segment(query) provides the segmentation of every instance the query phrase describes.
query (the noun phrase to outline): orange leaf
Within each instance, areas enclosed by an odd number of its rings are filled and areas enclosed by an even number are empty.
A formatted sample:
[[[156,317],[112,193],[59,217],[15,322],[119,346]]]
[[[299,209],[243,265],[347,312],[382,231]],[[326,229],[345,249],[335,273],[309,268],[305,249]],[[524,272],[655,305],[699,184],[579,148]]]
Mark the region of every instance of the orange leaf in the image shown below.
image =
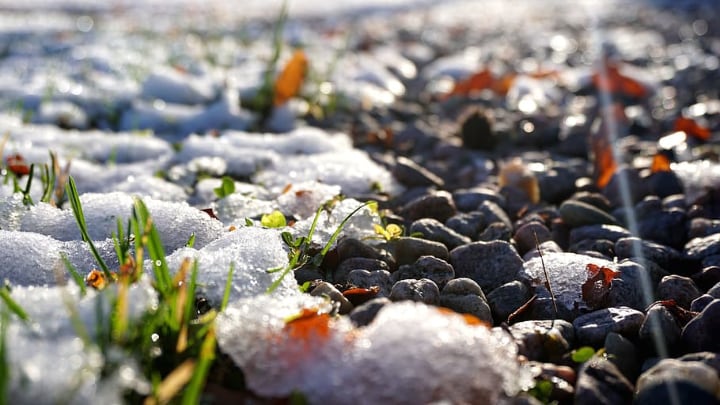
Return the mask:
[[[494,78],[492,72],[486,68],[468,77],[467,79],[456,82],[453,89],[447,96],[460,95],[466,96],[474,92],[491,88],[494,82]]]
[[[600,188],[604,188],[608,184],[615,173],[618,166],[613,155],[612,146],[608,138],[606,129],[604,123],[600,123],[599,130],[591,134],[589,142],[594,156],[594,174],[596,185]]]
[[[508,91],[512,86],[517,76],[516,74],[512,73],[508,73],[493,82],[492,89],[496,94],[504,96],[507,95]]]
[[[18,154],[14,154],[6,158],[7,168],[16,175],[19,176],[28,175],[30,171],[30,167],[25,160],[22,155]]]
[[[330,331],[330,315],[326,313],[319,313],[317,308],[304,308],[296,317],[286,322],[285,329],[289,337],[299,341],[307,343],[313,339],[318,338],[325,340],[329,337]]]
[[[671,172],[671,166],[670,168],[671,161],[667,154],[661,151],[655,154],[652,161],[651,170],[652,173],[663,172]]]
[[[471,326],[483,326],[489,328],[493,327],[490,325],[486,322],[473,315],[465,313],[459,313],[455,311],[448,308],[442,307],[436,307],[437,310],[444,315],[458,315],[462,317],[465,323]]]
[[[601,91],[617,94],[621,94],[636,98],[644,98],[647,94],[647,90],[643,84],[635,80],[620,73],[617,64],[611,63],[606,65],[606,75],[602,75],[601,73],[594,73],[592,76],[592,81],[596,88]]]
[[[588,279],[581,285],[582,298],[590,309],[598,309],[606,306],[609,298],[609,292],[612,286],[612,280],[618,277],[621,273],[604,266],[600,266],[593,264],[589,264],[585,267],[588,271]]]
[[[274,106],[281,105],[299,93],[302,84],[306,75],[308,62],[307,58],[302,50],[296,50],[275,82],[274,95]]]
[[[711,134],[710,130],[698,124],[695,120],[688,118],[682,117],[678,117],[675,122],[674,127],[674,131],[682,131],[689,135],[694,137],[700,140],[706,141],[710,138]]]

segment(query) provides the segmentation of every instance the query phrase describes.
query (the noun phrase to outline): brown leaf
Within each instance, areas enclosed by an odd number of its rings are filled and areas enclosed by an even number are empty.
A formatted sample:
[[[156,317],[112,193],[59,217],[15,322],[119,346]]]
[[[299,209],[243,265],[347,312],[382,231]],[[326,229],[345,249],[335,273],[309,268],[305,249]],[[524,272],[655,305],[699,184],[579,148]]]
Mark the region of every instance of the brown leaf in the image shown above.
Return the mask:
[[[707,128],[700,125],[694,120],[689,118],[682,117],[678,117],[674,124],[674,131],[683,131],[688,135],[696,138],[700,140],[707,141],[711,135],[711,131]]]
[[[304,308],[299,314],[286,322],[285,329],[289,337],[302,342],[308,343],[312,340],[319,338],[323,341],[329,339],[330,329],[330,315],[326,313],[319,313],[318,308]]]
[[[274,106],[281,105],[298,94],[305,78],[307,70],[308,62],[307,58],[302,50],[296,50],[278,77],[275,83],[274,94]]]
[[[635,98],[643,98],[647,96],[648,91],[644,85],[636,80],[622,74],[617,63],[608,63],[605,67],[605,75],[598,71],[592,75],[592,82],[599,91],[615,94],[619,94]]]
[[[8,156],[6,159],[7,169],[14,173],[15,175],[19,176],[28,175],[30,172],[30,167],[27,163],[22,155],[16,153],[16,154]]]
[[[599,188],[605,188],[617,170],[618,165],[614,158],[612,146],[607,133],[607,127],[602,121],[598,126],[598,130],[591,134],[589,142],[594,157],[593,161],[594,167],[594,176],[596,184]]]
[[[594,309],[599,309],[607,306],[610,290],[612,287],[612,280],[620,276],[620,272],[614,270],[604,266],[599,266],[591,263],[586,266],[588,273],[588,279],[581,285],[582,297],[589,308]]]
[[[671,170],[670,163],[671,165],[671,159],[667,154],[660,151],[653,156],[651,167],[651,173],[664,172],[670,172]]]

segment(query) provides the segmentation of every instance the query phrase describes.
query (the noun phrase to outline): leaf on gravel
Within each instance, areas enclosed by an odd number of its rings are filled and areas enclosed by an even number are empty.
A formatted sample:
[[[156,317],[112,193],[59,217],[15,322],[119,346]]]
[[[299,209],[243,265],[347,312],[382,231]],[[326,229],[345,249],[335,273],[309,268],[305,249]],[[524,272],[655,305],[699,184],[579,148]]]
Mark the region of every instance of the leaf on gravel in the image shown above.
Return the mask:
[[[678,117],[674,124],[674,131],[683,131],[688,135],[696,138],[700,140],[707,141],[711,135],[711,131],[707,128],[698,124],[695,120],[688,118],[682,117]]]
[[[648,92],[645,86],[638,81],[622,74],[619,67],[616,63],[608,63],[605,67],[605,72],[597,72],[592,75],[592,81],[594,85],[599,91],[628,96],[634,98],[642,98],[646,97]]]
[[[582,297],[590,309],[599,309],[606,306],[610,289],[612,285],[612,280],[618,277],[622,273],[604,266],[599,266],[591,263],[586,266],[588,273],[588,279],[581,285]]]
[[[653,157],[651,168],[651,173],[664,172],[671,172],[671,159],[667,151],[658,151]]]
[[[305,78],[307,70],[308,62],[307,58],[302,50],[297,50],[285,66],[275,82],[274,101],[275,106],[281,105],[298,94]]]
[[[289,337],[308,344],[319,338],[322,341],[328,340],[330,333],[330,315],[327,313],[319,313],[318,308],[304,308],[300,313],[287,320],[284,328]]]
[[[594,166],[594,176],[596,184],[599,188],[603,188],[608,184],[615,173],[618,166],[613,155],[612,146],[606,132],[606,126],[601,122],[597,131],[593,131],[590,137],[590,146],[592,150],[594,158],[593,162]]]
[[[456,95],[467,96],[474,92],[492,88],[494,80],[492,72],[488,69],[484,69],[475,73],[463,80],[456,82],[452,91],[446,95],[449,97]]]

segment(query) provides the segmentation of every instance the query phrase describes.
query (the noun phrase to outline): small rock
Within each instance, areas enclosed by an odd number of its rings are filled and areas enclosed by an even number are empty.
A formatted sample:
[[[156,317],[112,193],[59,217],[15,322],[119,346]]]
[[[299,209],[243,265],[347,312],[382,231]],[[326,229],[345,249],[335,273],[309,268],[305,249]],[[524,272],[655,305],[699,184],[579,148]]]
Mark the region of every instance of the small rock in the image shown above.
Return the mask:
[[[393,275],[394,280],[413,279],[421,279],[425,278],[431,280],[437,284],[439,288],[443,288],[449,281],[455,278],[455,273],[453,267],[445,261],[432,256],[422,256],[411,265],[402,265]]]
[[[441,243],[413,237],[400,237],[392,242],[395,259],[398,265],[409,264],[413,263],[422,256],[433,256],[446,261],[449,257],[449,253],[447,247]]]
[[[626,307],[613,307],[599,310],[577,317],[573,322],[573,324],[579,344],[589,345],[595,347],[601,347],[608,333],[615,332],[632,339],[636,337],[645,317],[643,313],[637,310]]]
[[[680,252],[670,247],[635,237],[620,238],[615,244],[614,249],[616,256],[621,259],[639,256],[635,250],[638,246],[642,256],[654,262],[666,270],[670,270],[675,266],[682,262],[683,258]]]
[[[720,390],[720,380],[716,371],[711,367],[700,362],[690,361],[683,361],[675,359],[663,359],[654,366],[646,371],[638,378],[636,392],[635,403],[639,405],[654,405],[668,402],[668,398],[674,397],[678,404],[715,404],[718,400],[717,394]]]
[[[382,297],[373,299],[355,308],[349,315],[352,322],[358,327],[366,326],[370,324],[381,309],[392,302],[387,298]]]
[[[402,156],[398,156],[396,163],[392,170],[392,173],[399,182],[406,186],[412,187],[415,186],[434,186],[442,188],[444,185],[444,181],[439,177],[430,171],[411,160]]]
[[[447,308],[454,310],[455,312],[472,315],[485,322],[492,325],[493,321],[491,311],[486,298],[480,286],[471,279],[463,278],[459,278],[450,281],[443,289],[440,295],[440,305]]]
[[[668,348],[673,348],[680,341],[681,333],[681,329],[672,313],[664,305],[653,305],[647,312],[645,319],[642,324],[638,333],[639,338],[645,348],[655,348],[655,338],[653,333],[660,333]]]
[[[497,204],[491,201],[485,201],[476,209],[483,214],[488,224],[499,222],[503,223],[508,229],[512,229],[513,225],[512,222],[506,212]]]
[[[694,280],[696,284],[702,291],[706,291],[716,285],[720,280],[720,266],[709,266],[704,268],[699,272],[692,275],[692,279]]]
[[[720,255],[720,233],[716,233],[705,237],[694,238],[687,243],[684,248],[684,253],[691,259],[700,261],[710,256]]]
[[[313,266],[306,265],[301,267],[293,272],[293,273],[298,284],[301,285],[307,282],[311,282],[317,280],[322,280],[324,277],[320,270]]]
[[[715,299],[703,309],[701,313],[685,325],[682,331],[681,339],[689,352],[709,351],[714,352],[720,352],[720,339],[717,338],[720,336],[720,299]]]
[[[697,298],[691,303],[690,310],[694,312],[702,312],[703,309],[715,299],[719,297],[714,297],[708,294],[704,294]]]
[[[469,238],[475,238],[478,234],[486,225],[485,217],[482,213],[475,211],[476,212],[463,213],[457,214],[446,221],[445,225],[456,232]]]
[[[662,279],[657,288],[656,294],[659,300],[666,300],[671,299],[675,300],[676,304],[685,309],[689,309],[693,300],[699,297],[701,294],[694,282],[690,278],[677,275],[669,275]]]
[[[397,282],[393,285],[389,299],[395,301],[408,300],[420,302],[430,305],[438,305],[440,302],[440,292],[436,284],[430,280],[426,279],[415,280],[411,279],[405,279]]]
[[[662,199],[662,208],[667,210],[668,209],[672,209],[674,208],[683,210],[687,210],[688,206],[685,194],[674,194],[666,197]]]
[[[339,303],[339,314],[347,314],[351,312],[354,307],[346,297],[336,288],[331,284],[327,282],[322,282],[315,287],[309,295],[316,296],[326,296],[334,302]]]
[[[600,225],[596,224],[597,225],[590,225],[578,227],[571,230],[569,241],[570,245],[573,245],[582,240],[589,239],[593,240],[604,239],[616,242],[621,238],[632,236],[628,230],[619,226],[613,225],[608,225],[604,224]]]
[[[685,361],[693,361],[700,362],[711,367],[718,372],[719,377],[720,375],[720,353],[704,352],[697,352],[693,353],[687,354],[678,358],[678,360]]]
[[[649,192],[661,198],[664,198],[669,196],[683,193],[684,191],[682,183],[676,174],[672,171],[662,171],[653,173],[643,180],[648,182]]]
[[[515,341],[518,345],[518,354],[522,355],[533,361],[559,361],[569,350],[574,345],[575,337],[573,326],[569,322],[562,320],[532,320],[517,323],[510,326],[510,330]]]
[[[690,228],[688,234],[688,239],[701,238],[706,237],[715,234],[720,234],[720,220],[715,219],[713,220],[701,217],[691,219],[690,224]]]
[[[415,221],[410,225],[410,234],[420,233],[423,239],[436,241],[444,244],[450,250],[454,248],[471,242],[471,238],[459,234],[447,227],[436,219],[428,218],[424,218]]]
[[[342,238],[338,243],[336,250],[337,250],[338,258],[340,262],[350,258],[366,258],[379,260],[383,259],[382,255],[374,248],[366,243],[354,238]]]
[[[544,255],[550,253],[560,253],[564,252],[562,248],[554,241],[550,240],[540,244],[540,252]],[[528,261],[532,259],[540,256],[539,252],[535,249],[530,249],[523,257],[523,261]]]
[[[485,228],[477,237],[478,241],[489,242],[498,240],[503,241],[509,241],[511,238],[512,232],[511,228],[508,228],[507,225],[502,222],[494,222]]]
[[[662,210],[658,213],[638,222],[638,231],[641,238],[653,241],[675,248],[682,248],[687,241],[686,236],[686,223],[687,217],[685,211],[674,209],[669,210]]]
[[[400,213],[409,221],[414,221],[423,218],[434,218],[441,222],[444,222],[456,213],[456,208],[451,194],[445,191],[438,191],[432,194],[423,196],[411,201],[400,209]]]
[[[492,242],[475,242],[453,249],[450,255],[450,262],[455,270],[455,276],[471,278],[480,285],[483,290],[489,292],[506,283],[515,280],[523,267],[523,262],[512,245],[504,241],[494,241]]]
[[[492,189],[481,187],[476,187],[478,188],[458,190],[453,192],[453,198],[459,211],[466,212],[476,211],[481,204],[485,201],[490,201],[502,207],[505,203],[504,197]]]
[[[519,254],[523,255],[527,252],[536,248],[536,243],[540,244],[544,242],[552,240],[552,235],[549,229],[543,224],[536,222],[530,222],[519,227],[515,232],[513,239],[515,240]]]
[[[383,297],[389,297],[393,283],[391,279],[391,274],[385,270],[376,270],[372,271],[356,269],[350,272],[347,277],[347,283],[362,288],[369,288],[375,286],[379,287],[380,291],[378,292],[378,296]]]
[[[342,284],[347,282],[348,275],[354,270],[366,270],[370,271],[381,270],[389,270],[387,263],[381,260],[358,257],[343,260],[333,272],[333,277],[332,281],[335,283]]]
[[[570,199],[594,206],[594,207],[599,209],[605,213],[610,212],[611,208],[610,202],[602,194],[595,192],[583,191],[579,191],[573,195]]]
[[[552,204],[557,204],[568,198],[575,190],[575,182],[577,179],[577,174],[572,170],[566,167],[559,167],[556,165],[551,169],[537,174],[538,182],[541,192],[542,200]]]
[[[631,201],[638,201],[648,194],[648,186],[640,177],[637,169],[626,167],[628,166],[620,166],[612,177],[610,181],[602,191],[604,196],[610,201],[611,206],[615,207],[623,205],[623,199],[621,189],[621,182],[620,178],[623,177],[628,184],[628,187],[631,193]]]
[[[462,114],[459,119],[460,125],[460,135],[464,147],[471,149],[482,150],[493,150],[498,143],[498,138],[493,130],[494,121],[491,115],[483,109],[477,108],[470,108]]]
[[[558,210],[563,221],[571,227],[576,227],[588,225],[599,224],[619,225],[616,219],[609,214],[592,205],[580,201],[568,200],[561,204]]]
[[[637,358],[637,349],[631,341],[618,333],[610,332],[606,337],[604,345],[605,351],[608,355],[608,359],[615,364],[615,365],[629,381],[635,381],[640,370],[640,365]]]
[[[505,284],[491,291],[487,296],[488,303],[492,311],[493,317],[499,322],[506,321],[510,315],[514,312],[529,300],[531,295],[527,286],[523,283],[517,280]]]
[[[632,402],[633,396],[633,385],[611,361],[601,356],[595,356],[582,365],[578,373],[578,380],[576,386],[576,392],[574,403],[579,404],[628,404]]]

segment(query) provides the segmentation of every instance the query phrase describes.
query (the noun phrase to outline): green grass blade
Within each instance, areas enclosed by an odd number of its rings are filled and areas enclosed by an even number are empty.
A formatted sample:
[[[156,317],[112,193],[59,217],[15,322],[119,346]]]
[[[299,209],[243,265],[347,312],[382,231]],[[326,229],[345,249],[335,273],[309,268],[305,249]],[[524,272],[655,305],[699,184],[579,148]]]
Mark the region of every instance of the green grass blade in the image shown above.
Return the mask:
[[[0,313],[0,404],[9,404],[10,367],[7,356],[7,333],[10,315],[8,311],[4,307]]]
[[[23,204],[26,205],[34,205],[34,203],[30,195],[30,191],[34,174],[35,164],[31,164],[27,182],[25,188],[22,192],[23,196]]]
[[[203,340],[198,361],[195,367],[192,377],[185,390],[181,403],[184,405],[192,405],[200,403],[200,398],[204,388],[210,369],[215,358],[216,340],[215,330],[212,326]]]
[[[233,276],[234,272],[234,264],[235,263],[231,262],[226,282],[224,290],[222,302],[220,307],[220,311],[223,312],[226,308],[229,301],[232,285]]]
[[[195,310],[195,293],[197,285],[197,276],[199,269],[197,258],[193,263],[190,276],[190,280],[187,286],[187,299],[184,310],[184,320],[183,324],[188,326]]]
[[[87,243],[93,256],[101,268],[105,276],[109,280],[113,278],[107,265],[100,255],[92,240],[89,236],[86,222],[79,196],[74,180],[71,175],[68,179],[68,183],[66,186],[66,193],[70,202],[74,216],[83,240]]]
[[[6,308],[12,313],[22,320],[26,322],[30,320],[29,316],[21,306],[14,300],[12,299],[8,286],[3,286],[5,287],[0,288],[0,298],[4,303]]]
[[[158,232],[152,221],[150,214],[145,204],[139,199],[135,199],[134,209],[133,211],[139,226],[143,228],[140,233],[141,237],[141,243],[145,246],[152,261],[153,271],[158,288],[163,296],[167,296],[171,293],[172,287],[172,280],[166,260],[164,249]],[[138,238],[136,233],[136,239]]]
[[[63,262],[66,268],[70,274],[72,279],[79,287],[81,292],[81,296],[85,296],[87,293],[87,288],[84,279],[77,270],[74,266],[69,260],[64,252],[61,252],[60,255]]]
[[[325,256],[341,233],[346,224],[350,219],[353,216],[359,211],[364,208],[372,204],[377,204],[373,201],[368,201],[359,206],[346,216],[336,229],[320,253],[321,258]]]
[[[190,236],[188,240],[185,245],[185,247],[190,247],[190,248],[194,247],[194,246],[196,239],[196,235],[193,231]]]

